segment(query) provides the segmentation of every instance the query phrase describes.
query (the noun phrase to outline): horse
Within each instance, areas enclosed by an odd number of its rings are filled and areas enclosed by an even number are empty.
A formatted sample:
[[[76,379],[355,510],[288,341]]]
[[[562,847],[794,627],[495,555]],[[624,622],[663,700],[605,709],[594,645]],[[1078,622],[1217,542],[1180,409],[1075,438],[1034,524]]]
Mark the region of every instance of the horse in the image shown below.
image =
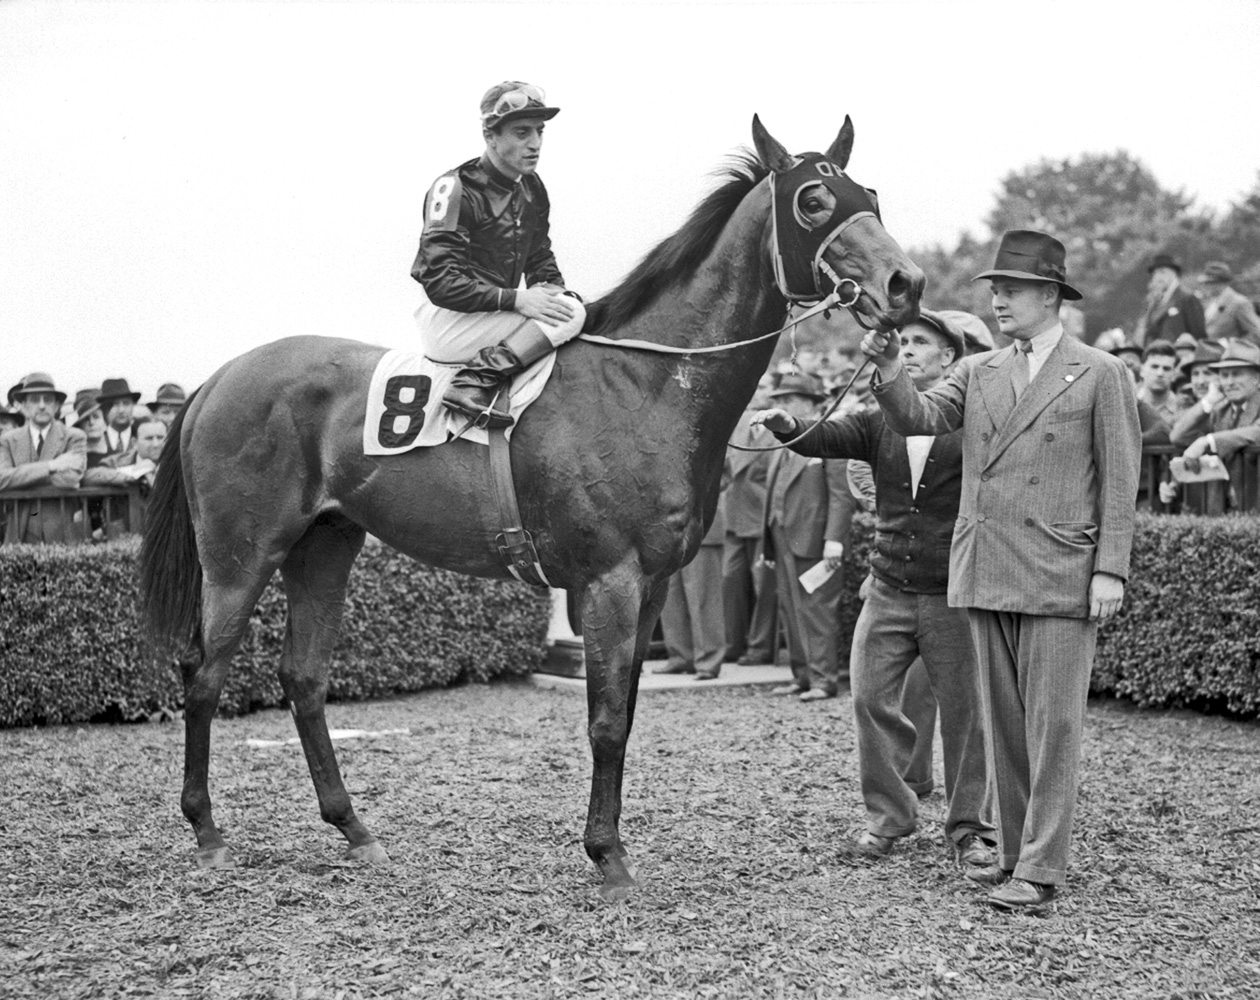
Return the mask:
[[[819,267],[853,293],[848,304],[863,326],[890,329],[915,319],[925,277],[882,226],[875,203],[845,173],[854,131],[848,116],[824,158],[826,178],[788,193],[801,237],[823,225],[831,235],[809,262],[798,252],[777,258],[773,179],[802,165],[753,117],[754,151],[741,151],[680,229],[649,252],[620,284],[590,306],[584,336],[647,341],[701,353],[658,353],[578,339],[562,347],[545,390],[520,418],[511,438],[512,469],[523,524],[531,530],[546,579],[573,594],[584,640],[592,777],[583,847],[602,875],[599,893],[607,900],[625,899],[636,887],[635,870],[619,833],[623,772],[642,663],[673,572],[693,557],[715,513],[727,441],[768,364],[790,303],[776,276],[785,267],[816,276]],[[261,593],[278,569],[287,599],[287,625],[278,672],[312,776],[322,818],[345,836],[349,860],[385,864],[389,854],[356,815],[341,777],[324,712],[331,654],[338,634],[350,569],[368,533],[430,565],[490,578],[508,577],[495,538],[502,529],[484,445],[461,440],[383,458],[363,455],[366,388],[383,348],[352,340],[306,336],[277,340],[227,362],[204,383],[178,415],[160,460],[140,555],[143,613],[154,648],[179,661],[184,683],[186,736],[181,809],[194,831],[199,866],[228,867],[236,862],[213,818],[208,783],[211,723],[230,663]],[[836,193],[862,209],[840,220]]]

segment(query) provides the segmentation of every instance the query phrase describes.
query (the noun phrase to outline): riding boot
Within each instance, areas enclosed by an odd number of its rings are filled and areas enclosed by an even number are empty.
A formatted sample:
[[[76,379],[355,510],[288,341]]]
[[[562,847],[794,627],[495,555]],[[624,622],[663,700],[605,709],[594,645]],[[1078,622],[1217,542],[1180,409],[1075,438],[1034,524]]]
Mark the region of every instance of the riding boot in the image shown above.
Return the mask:
[[[536,323],[528,320],[499,344],[482,349],[453,378],[442,400],[449,409],[474,420],[475,426],[485,428],[507,427],[513,423],[508,407],[506,394],[511,378],[555,349]]]

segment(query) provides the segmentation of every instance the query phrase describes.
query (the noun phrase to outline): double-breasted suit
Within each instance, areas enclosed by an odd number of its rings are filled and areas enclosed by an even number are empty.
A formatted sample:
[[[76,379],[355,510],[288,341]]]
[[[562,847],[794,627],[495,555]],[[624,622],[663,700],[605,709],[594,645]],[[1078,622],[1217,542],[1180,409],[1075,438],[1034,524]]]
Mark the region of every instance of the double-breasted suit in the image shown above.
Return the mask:
[[[798,687],[836,693],[839,681],[837,618],[843,571],[838,571],[810,595],[806,593],[798,578],[823,558],[825,541],[836,541],[848,546],[855,501],[847,487],[844,462],[805,457],[785,449],[775,453],[769,469],[764,519],[765,559],[774,563],[780,614],[784,616],[793,676]]]
[[[46,430],[42,453],[38,454],[29,427],[21,427],[0,435],[0,491],[32,489],[57,485],[76,486],[86,466],[86,435],[81,431],[54,420]],[[18,503],[15,517],[9,518],[5,525],[5,543],[26,542],[31,543],[66,542],[83,536],[84,526],[72,523],[72,507],[52,501],[25,500]],[[67,452],[76,453],[81,459],[76,472],[53,473],[49,461]]]
[[[891,427],[903,434],[942,434],[963,427],[963,476],[959,511],[950,552],[949,605],[968,609],[979,662],[1000,841],[999,864],[1018,878],[1042,884],[1061,884],[1065,877],[1076,796],[1081,735],[1097,628],[1089,618],[1092,575],[1102,572],[1127,580],[1141,452],[1136,403],[1130,378],[1120,360],[1063,335],[1060,328],[1041,335],[1054,344],[1017,400],[1020,363],[1015,346],[964,359],[941,384],[919,394],[904,369],[874,391]]]

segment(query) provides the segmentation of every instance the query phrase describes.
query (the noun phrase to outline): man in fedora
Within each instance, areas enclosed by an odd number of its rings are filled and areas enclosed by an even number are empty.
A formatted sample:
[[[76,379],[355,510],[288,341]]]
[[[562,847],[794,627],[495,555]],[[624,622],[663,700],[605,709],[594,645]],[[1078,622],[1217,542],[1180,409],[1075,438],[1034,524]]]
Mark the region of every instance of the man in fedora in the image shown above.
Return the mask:
[[[1206,334],[1210,340],[1243,339],[1260,346],[1260,317],[1249,300],[1231,287],[1233,276],[1230,266],[1226,262],[1214,261],[1206,264],[1198,279],[1201,300],[1203,304]]]
[[[1077,792],[1081,738],[1098,624],[1119,610],[1128,574],[1141,453],[1137,408],[1131,378],[1120,360],[1065,335],[1058,319],[1061,300],[1082,298],[1067,279],[1065,247],[1056,238],[1033,230],[1005,232],[993,268],[976,277],[990,281],[992,308],[1001,332],[1015,341],[1009,348],[965,358],[936,386],[921,394],[901,361],[897,334],[869,331],[861,347],[877,366],[874,391],[889,426],[904,436],[964,432],[960,507],[950,554],[948,605],[966,609],[978,659],[998,831],[998,864],[968,874],[976,881],[993,885],[988,901],[1002,909],[1037,908],[1048,903],[1065,880]]]
[[[937,704],[940,708],[947,808],[944,832],[956,858],[967,867],[993,865],[996,836],[986,801],[988,781],[978,672],[966,610],[947,604],[950,541],[958,512],[962,478],[962,430],[939,436],[906,437],[889,428],[877,407],[827,421],[790,448],[799,455],[860,460],[873,468],[877,523],[865,599],[852,640],[850,667],[860,780],[868,827],[854,845],[858,854],[882,858],[918,826],[918,798],[906,776],[921,727],[931,734]],[[901,362],[918,390],[932,388],[966,355],[967,332],[943,314],[921,308],[918,320],[901,329]],[[919,655],[927,672],[930,713],[916,725],[906,707],[908,674]],[[779,408],[753,417],[786,443],[801,434],[806,425]]]
[[[1196,471],[1203,456],[1211,454],[1219,456],[1229,474],[1229,482],[1208,483],[1207,513],[1244,509],[1249,499],[1240,493],[1247,465],[1254,474],[1257,457],[1243,455],[1242,449],[1260,444],[1260,348],[1247,341],[1231,341],[1219,360],[1206,366],[1218,376],[1221,400],[1210,393],[1184,413],[1172,428],[1171,441],[1176,446],[1184,448],[1182,456],[1192,471]]]
[[[1180,334],[1187,332],[1199,340],[1206,336],[1203,308],[1198,299],[1181,286],[1181,264],[1169,253],[1160,253],[1153,258],[1148,266],[1149,281],[1144,311],[1138,322],[1133,339],[1141,346],[1157,340],[1175,341]]]
[[[561,109],[547,105],[542,89],[519,81],[506,81],[488,89],[480,104],[480,120],[485,152],[438,178],[426,195],[420,247],[410,274],[424,289],[424,300],[415,314],[427,355],[438,363],[466,363],[453,378],[442,402],[453,411],[488,426],[510,426],[512,419],[499,393],[513,377],[580,332],[586,315],[579,298],[566,290],[549,238],[549,198],[536,170],[545,126]]]
[[[165,383],[159,387],[154,400],[146,404],[153,416],[164,423],[168,428],[186,401],[186,393],[180,385],[173,383]]]
[[[110,454],[126,453],[133,450],[132,434],[135,405],[139,402],[141,394],[137,392],[132,392],[125,378],[107,378],[103,382],[97,398],[106,422],[106,442]]]
[[[0,434],[0,491],[48,488],[77,489],[86,465],[86,439],[82,431],[64,425],[55,418],[67,396],[56,388],[50,375],[35,371],[13,388],[25,419],[25,426]],[[72,510],[52,500],[17,500],[16,517],[6,519],[5,542],[47,543],[73,541]]]
[[[798,696],[804,702],[834,698],[842,680],[838,652],[837,620],[843,581],[843,556],[857,502],[848,490],[845,461],[828,461],[783,450],[775,452],[767,473],[764,525],[764,561],[774,567],[779,613],[786,634],[793,680],[773,693]],[[809,374],[787,374],[770,394],[771,403],[802,422],[811,418],[827,397],[820,380]],[[810,593],[800,581],[800,576],[822,563],[832,574]]]

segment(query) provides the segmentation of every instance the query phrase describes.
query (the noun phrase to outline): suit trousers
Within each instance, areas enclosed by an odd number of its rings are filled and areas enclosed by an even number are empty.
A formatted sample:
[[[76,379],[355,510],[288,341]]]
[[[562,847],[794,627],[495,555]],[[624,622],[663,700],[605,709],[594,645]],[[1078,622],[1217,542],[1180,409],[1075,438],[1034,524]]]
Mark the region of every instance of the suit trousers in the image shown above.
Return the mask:
[[[1023,880],[1056,885],[1065,882],[1078,785],[1082,735],[1097,632],[1096,623],[1085,619],[968,609],[980,670],[998,834],[999,865]]]
[[[905,836],[917,827],[917,797],[904,778],[916,743],[916,728],[901,710],[907,674],[920,654],[940,711],[947,811],[945,821],[945,835],[955,843],[971,832],[994,838],[987,801],[988,781],[979,679],[967,612],[948,606],[946,594],[905,593],[874,577],[853,636],[850,669],[861,784],[869,832],[881,836]]]
[[[745,653],[750,653],[772,664],[775,658],[776,601],[774,579],[774,571],[760,562],[763,546],[760,537],[744,538],[727,531],[724,538],[722,580],[723,598],[726,621],[727,658],[733,660]]]
[[[921,657],[914,661],[906,675],[902,698],[901,710],[914,727],[916,733],[914,745],[904,777],[907,784],[917,796],[925,796],[934,789],[933,756],[938,706],[925,665]]]
[[[812,594],[807,594],[799,581],[799,576],[822,560],[793,556],[788,540],[776,523],[768,528],[772,532],[775,555],[775,572],[779,614],[783,616],[793,679],[804,690],[817,689],[836,694],[840,681],[838,646],[838,616],[843,583],[843,569],[838,570]]]
[[[725,655],[725,625],[720,584],[722,547],[706,545],[700,548],[695,558],[671,577],[666,601],[661,616],[662,633],[671,666],[692,666],[699,673],[718,674]]]

